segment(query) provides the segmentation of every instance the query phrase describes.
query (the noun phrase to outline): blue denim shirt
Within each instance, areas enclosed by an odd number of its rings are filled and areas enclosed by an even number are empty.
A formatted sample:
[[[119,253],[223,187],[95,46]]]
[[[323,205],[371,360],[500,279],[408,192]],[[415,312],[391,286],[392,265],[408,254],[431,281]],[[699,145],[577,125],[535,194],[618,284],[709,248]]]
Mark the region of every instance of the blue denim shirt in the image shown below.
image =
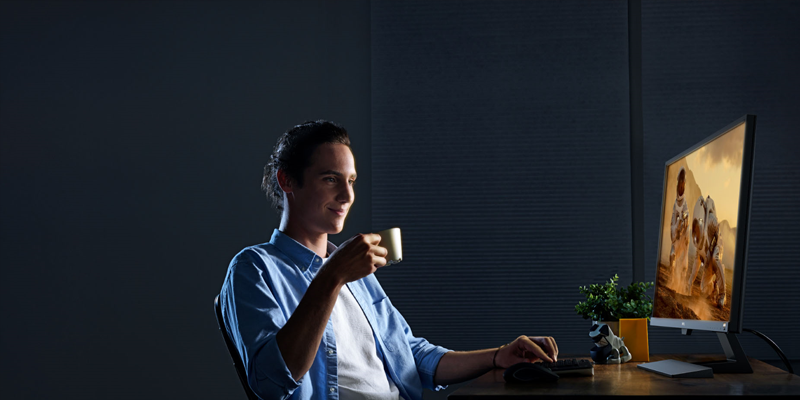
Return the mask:
[[[297,381],[294,380],[281,354],[275,338],[277,333],[287,322],[322,265],[322,260],[314,252],[276,229],[269,242],[245,248],[232,259],[220,293],[222,312],[226,327],[244,362],[250,387],[263,399],[338,399],[337,349],[332,325],[329,319],[311,369]],[[375,277],[371,275],[347,285],[364,312],[372,329],[378,355],[382,359],[387,375],[397,386],[402,397],[407,400],[422,400],[422,388],[439,390],[447,387],[434,384],[433,377],[440,358],[450,350],[431,344],[423,338],[415,337],[405,320],[392,304]],[[337,247],[328,241],[328,249],[331,254]]]

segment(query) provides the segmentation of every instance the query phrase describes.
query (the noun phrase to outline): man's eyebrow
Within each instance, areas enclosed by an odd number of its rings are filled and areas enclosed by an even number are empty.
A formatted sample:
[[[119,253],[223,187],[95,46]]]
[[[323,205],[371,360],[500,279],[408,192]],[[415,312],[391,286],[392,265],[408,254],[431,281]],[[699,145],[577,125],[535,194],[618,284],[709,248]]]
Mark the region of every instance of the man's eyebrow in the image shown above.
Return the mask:
[[[318,175],[335,175],[340,177],[344,175],[341,172],[333,170],[328,170],[323,172],[322,172]],[[356,179],[357,178],[357,174],[353,174],[351,177],[354,179]]]

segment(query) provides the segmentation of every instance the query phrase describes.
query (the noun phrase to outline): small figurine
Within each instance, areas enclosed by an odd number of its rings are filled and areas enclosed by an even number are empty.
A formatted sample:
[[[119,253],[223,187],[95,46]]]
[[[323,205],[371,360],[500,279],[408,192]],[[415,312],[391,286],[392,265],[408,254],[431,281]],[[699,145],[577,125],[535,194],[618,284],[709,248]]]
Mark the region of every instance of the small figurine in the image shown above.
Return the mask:
[[[589,335],[595,343],[595,347],[590,350],[591,357],[597,364],[617,364],[624,363],[630,360],[632,356],[630,352],[624,344],[623,338],[617,337],[606,324],[602,323],[592,325]]]

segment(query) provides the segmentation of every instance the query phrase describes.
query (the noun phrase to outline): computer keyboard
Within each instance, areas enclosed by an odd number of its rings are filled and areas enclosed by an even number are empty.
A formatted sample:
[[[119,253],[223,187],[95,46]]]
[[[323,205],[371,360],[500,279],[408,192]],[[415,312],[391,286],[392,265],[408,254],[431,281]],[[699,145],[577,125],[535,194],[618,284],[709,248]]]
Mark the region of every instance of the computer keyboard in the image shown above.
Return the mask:
[[[594,374],[593,361],[586,359],[562,359],[555,362],[542,362],[542,366],[548,368],[561,377],[566,376],[579,376],[583,375],[588,376],[593,376]]]

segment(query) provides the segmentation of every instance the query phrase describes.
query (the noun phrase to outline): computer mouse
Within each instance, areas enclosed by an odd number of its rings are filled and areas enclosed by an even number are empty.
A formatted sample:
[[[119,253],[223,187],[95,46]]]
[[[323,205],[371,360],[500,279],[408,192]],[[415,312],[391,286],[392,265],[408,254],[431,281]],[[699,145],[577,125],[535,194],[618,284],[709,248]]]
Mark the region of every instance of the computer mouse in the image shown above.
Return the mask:
[[[513,365],[506,369],[503,375],[506,382],[511,383],[524,383],[547,382],[552,382],[558,380],[559,376],[546,367],[542,366],[541,363],[522,362]]]

